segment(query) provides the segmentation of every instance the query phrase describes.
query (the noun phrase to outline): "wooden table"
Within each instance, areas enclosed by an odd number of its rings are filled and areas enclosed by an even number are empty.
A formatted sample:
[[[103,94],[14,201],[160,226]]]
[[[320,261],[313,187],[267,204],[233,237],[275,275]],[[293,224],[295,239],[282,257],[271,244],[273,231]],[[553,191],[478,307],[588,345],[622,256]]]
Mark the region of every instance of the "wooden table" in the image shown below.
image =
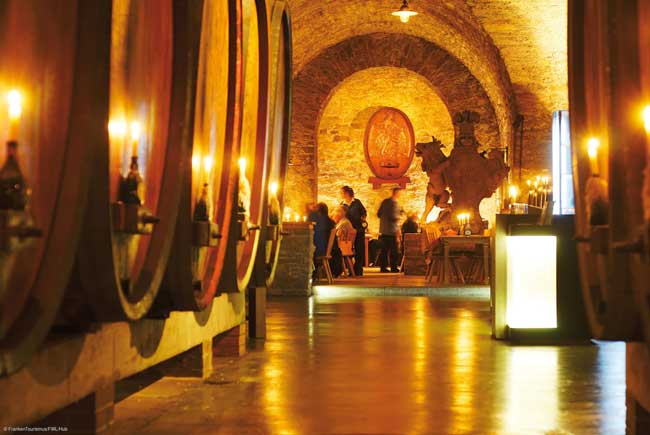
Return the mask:
[[[442,245],[443,255],[443,267],[442,271],[443,279],[443,283],[449,283],[450,253],[456,248],[469,245],[481,245],[483,252],[483,267],[485,279],[485,283],[489,284],[489,255],[490,237],[488,236],[475,235],[467,236],[455,236],[441,236],[440,241]],[[464,277],[459,270],[459,277],[463,285],[465,282]]]

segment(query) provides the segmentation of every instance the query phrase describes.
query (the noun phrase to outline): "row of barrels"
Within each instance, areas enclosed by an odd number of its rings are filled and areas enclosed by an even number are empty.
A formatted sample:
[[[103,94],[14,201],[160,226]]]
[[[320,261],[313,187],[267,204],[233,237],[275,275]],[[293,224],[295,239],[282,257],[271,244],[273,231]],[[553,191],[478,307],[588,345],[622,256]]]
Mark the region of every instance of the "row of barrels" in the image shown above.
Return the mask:
[[[279,250],[283,183],[288,157],[291,77],[291,45],[290,18],[285,0],[261,0],[51,0],[46,5],[36,0],[10,0],[0,3],[0,91],[20,91],[8,111],[0,110],[0,129],[9,140],[0,179],[0,375],[17,371],[42,344],[55,321],[60,322],[67,302],[91,314],[93,321],[138,320],[149,313],[153,305],[164,310],[200,310],[207,307],[218,293],[244,291],[248,285],[266,285],[272,280]],[[2,199],[20,197],[22,202]]]
[[[576,214],[576,234],[583,294],[593,335],[601,339],[650,342],[650,23],[650,0],[603,1],[571,0],[569,4],[569,89]]]

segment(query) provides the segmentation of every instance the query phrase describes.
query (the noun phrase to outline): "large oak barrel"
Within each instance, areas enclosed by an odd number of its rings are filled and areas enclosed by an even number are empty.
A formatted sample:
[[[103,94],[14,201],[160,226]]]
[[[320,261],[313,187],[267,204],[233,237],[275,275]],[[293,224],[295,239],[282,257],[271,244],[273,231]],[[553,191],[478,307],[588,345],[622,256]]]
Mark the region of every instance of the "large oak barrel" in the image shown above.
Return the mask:
[[[270,22],[270,81],[268,125],[267,185],[263,224],[262,239],[259,246],[255,269],[256,285],[268,287],[273,283],[277,267],[282,236],[282,222],[284,215],[284,182],[287,170],[290,140],[291,106],[292,72],[292,38],[289,6],[286,1],[278,1],[273,4]]]
[[[112,5],[112,28],[110,40],[110,83],[96,83],[97,87],[110,86],[110,104],[101,118],[105,126],[104,131],[87,144],[94,152],[88,209],[78,262],[80,280],[96,318],[100,320],[138,319],[146,314],[152,305],[163,276],[171,248],[178,213],[185,154],[190,142],[193,89],[198,53],[198,31],[201,17],[196,14],[200,2],[164,0],[113,0]]]
[[[102,102],[107,102],[106,88],[98,85],[106,82],[108,77],[108,36],[110,32],[110,2],[101,0],[89,2],[70,0],[52,0],[44,7],[41,1],[11,0],[0,3],[0,95],[0,136],[17,141],[17,162],[25,182],[16,180],[16,167],[9,163],[3,150],[0,159],[4,166],[0,171],[1,184],[0,265],[0,374],[12,373],[25,364],[47,335],[54,320],[65,290],[73,263],[83,215],[87,188],[93,181],[89,177],[89,147],[107,127],[102,120]],[[6,93],[14,87],[20,94],[12,94],[13,117],[22,109],[19,123],[8,122]]]
[[[576,209],[576,225],[581,282],[589,320],[593,334],[596,338],[632,341],[641,340],[639,311],[648,313],[647,281],[648,265],[644,258],[642,198],[643,170],[647,157],[645,150],[648,138],[644,135],[642,117],[643,101],[640,82],[639,55],[640,27],[637,20],[639,1],[606,1],[598,2],[574,0],[569,2],[569,81]],[[646,297],[635,296],[635,289]]]
[[[227,264],[225,260],[236,188],[241,116],[242,60],[242,10],[240,0],[223,1],[204,1],[201,13],[200,55],[194,115],[194,130],[191,151],[182,160],[188,167],[182,182],[182,194],[172,254],[164,280],[160,303],[164,309],[196,310],[207,307],[215,295],[222,272]]]
[[[226,259],[226,266],[220,284],[220,289],[224,292],[244,291],[248,285],[253,272],[266,206],[266,189],[269,92],[270,71],[269,66],[270,41],[269,37],[270,15],[268,0],[242,0],[242,16],[243,30],[242,37],[243,59],[243,89],[241,105],[241,125],[238,179],[235,199],[236,205],[233,209]]]

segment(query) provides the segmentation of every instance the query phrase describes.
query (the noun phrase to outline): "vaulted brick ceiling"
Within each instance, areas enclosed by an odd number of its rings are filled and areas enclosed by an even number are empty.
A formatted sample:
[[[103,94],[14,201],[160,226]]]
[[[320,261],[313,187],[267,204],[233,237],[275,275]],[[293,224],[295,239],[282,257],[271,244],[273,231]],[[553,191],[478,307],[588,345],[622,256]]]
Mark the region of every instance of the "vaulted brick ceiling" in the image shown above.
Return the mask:
[[[511,127],[515,112],[514,94],[507,70],[497,48],[488,34],[474,16],[471,9],[464,0],[410,0],[411,7],[420,13],[405,25],[389,14],[400,6],[401,0],[290,0],[292,14],[294,43],[294,72],[297,76],[305,66],[325,49],[351,37],[378,32],[409,35],[419,37],[436,45],[458,59],[481,84],[492,104],[500,128],[502,146],[511,140]]]

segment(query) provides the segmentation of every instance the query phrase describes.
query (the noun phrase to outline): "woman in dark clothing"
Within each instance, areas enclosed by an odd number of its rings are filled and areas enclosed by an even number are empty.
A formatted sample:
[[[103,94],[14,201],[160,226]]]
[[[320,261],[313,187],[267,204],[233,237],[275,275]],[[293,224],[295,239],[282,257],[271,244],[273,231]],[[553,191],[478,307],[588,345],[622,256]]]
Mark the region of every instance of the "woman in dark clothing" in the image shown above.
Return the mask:
[[[311,207],[311,211],[309,212],[308,219],[315,224],[314,227],[313,240],[315,247],[314,257],[326,255],[327,246],[329,239],[330,232],[334,226],[333,221],[329,218],[327,205],[324,203],[318,203]]]
[[[314,257],[314,264],[317,265],[316,258],[327,254],[327,246],[329,241],[330,233],[335,227],[334,221],[329,217],[327,204],[323,203],[318,203],[311,207],[308,217],[309,221],[314,222],[314,230],[313,241],[315,246]],[[337,277],[342,273],[341,256],[340,250],[335,240],[331,252],[332,258],[330,261],[330,266],[333,276]],[[315,278],[316,271],[315,269],[313,278]]]
[[[367,214],[366,210],[361,201],[355,198],[353,189],[348,186],[342,186],[341,191],[342,205],[346,208],[347,216],[356,231],[357,231],[354,245],[355,253],[355,262],[354,267],[356,276],[363,276],[363,268],[365,261],[365,230],[367,226],[366,220]]]

